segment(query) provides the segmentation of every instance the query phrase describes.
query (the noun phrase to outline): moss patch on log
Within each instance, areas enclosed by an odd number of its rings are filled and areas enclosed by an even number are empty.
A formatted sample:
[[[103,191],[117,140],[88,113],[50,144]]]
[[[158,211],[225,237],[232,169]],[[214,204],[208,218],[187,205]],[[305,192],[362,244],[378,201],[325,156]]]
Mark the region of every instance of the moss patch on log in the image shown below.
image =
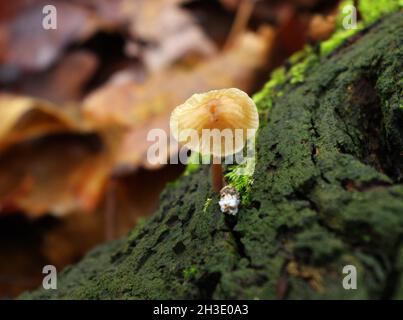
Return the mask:
[[[257,144],[256,170],[248,204],[241,207],[236,218],[220,214],[217,196],[212,191],[207,167],[203,166],[166,190],[161,197],[161,207],[144,225],[134,230],[124,239],[98,247],[78,264],[63,271],[59,278],[57,290],[40,290],[22,295],[23,299],[189,299],[198,298],[253,299],[296,298],[300,299],[333,298],[351,299],[362,298],[403,298],[403,112],[401,99],[403,90],[403,13],[396,13],[363,31],[351,41],[317,63],[308,70],[303,83],[282,85],[282,94],[273,98],[269,117],[263,114]],[[344,265],[355,265],[358,273],[358,290],[344,290],[342,285]],[[261,105],[268,102],[262,98]]]

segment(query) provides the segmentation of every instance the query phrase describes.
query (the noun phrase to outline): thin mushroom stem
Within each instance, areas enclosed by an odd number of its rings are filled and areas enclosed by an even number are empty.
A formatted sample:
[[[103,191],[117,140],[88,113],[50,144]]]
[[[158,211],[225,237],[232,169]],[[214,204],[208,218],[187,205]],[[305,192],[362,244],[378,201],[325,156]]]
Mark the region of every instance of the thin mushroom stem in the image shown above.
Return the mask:
[[[216,193],[219,193],[220,191],[224,186],[224,181],[223,170],[220,158],[213,157],[213,162],[211,166],[212,183],[213,189]]]

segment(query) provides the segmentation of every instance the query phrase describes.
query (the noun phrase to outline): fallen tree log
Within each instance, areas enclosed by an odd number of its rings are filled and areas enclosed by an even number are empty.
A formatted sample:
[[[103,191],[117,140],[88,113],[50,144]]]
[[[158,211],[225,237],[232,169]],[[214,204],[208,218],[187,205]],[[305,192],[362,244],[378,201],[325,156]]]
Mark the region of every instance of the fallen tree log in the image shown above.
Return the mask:
[[[268,117],[263,118],[257,142],[257,162],[249,205],[243,205],[235,219],[220,214],[217,196],[213,194],[206,166],[181,179],[163,193],[159,210],[143,225],[136,228],[126,238],[98,247],[79,263],[64,270],[59,277],[57,290],[40,290],[21,296],[28,299],[70,298],[85,299],[142,299],[245,298],[249,299],[382,298],[403,298],[403,102],[403,12],[391,15],[361,32],[308,70],[303,82],[296,84],[286,83],[282,89],[283,94],[275,98]],[[357,290],[343,289],[343,267],[353,265],[357,272]],[[259,104],[262,109],[268,101],[264,98]]]

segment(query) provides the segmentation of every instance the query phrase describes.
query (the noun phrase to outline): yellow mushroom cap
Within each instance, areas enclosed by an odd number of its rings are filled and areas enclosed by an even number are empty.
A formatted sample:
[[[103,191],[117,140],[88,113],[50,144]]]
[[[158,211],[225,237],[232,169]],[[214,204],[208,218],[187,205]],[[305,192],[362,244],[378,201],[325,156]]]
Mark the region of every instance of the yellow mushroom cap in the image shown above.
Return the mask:
[[[191,97],[183,104],[176,107],[171,114],[170,123],[171,132],[174,138],[181,144],[185,144],[190,149],[205,155],[211,154],[216,157],[223,157],[234,154],[242,150],[247,140],[258,129],[259,123],[259,118],[256,106],[253,100],[244,92],[236,88],[231,88],[227,89],[215,90],[200,94],[195,94]],[[197,140],[190,137],[189,132],[196,132]]]

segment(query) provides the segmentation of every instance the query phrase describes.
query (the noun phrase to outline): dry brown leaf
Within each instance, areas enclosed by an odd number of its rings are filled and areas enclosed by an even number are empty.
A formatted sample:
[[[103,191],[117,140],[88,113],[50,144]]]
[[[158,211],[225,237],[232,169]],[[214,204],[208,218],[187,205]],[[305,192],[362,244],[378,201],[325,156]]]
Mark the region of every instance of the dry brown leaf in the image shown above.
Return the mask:
[[[99,22],[96,17],[90,11],[79,5],[61,1],[57,2],[57,30],[44,30],[42,23],[43,16],[42,9],[47,2],[43,1],[39,1],[24,10],[9,22],[0,24],[0,34],[2,38],[0,41],[5,50],[1,56],[4,64],[2,68],[8,67],[12,67],[24,70],[42,70],[51,65],[58,57],[64,48],[73,41],[86,38],[90,35],[97,29]]]
[[[11,145],[15,144],[19,142],[58,132],[78,131],[83,132],[89,130],[87,125],[82,122],[79,117],[79,110],[73,106],[62,108],[43,100],[35,99],[27,97],[5,94],[0,94],[0,151]]]
[[[77,101],[81,98],[83,89],[94,74],[99,64],[98,58],[92,52],[81,50],[64,55],[56,66],[46,72],[36,73],[21,80],[18,89],[26,95],[32,96],[48,100],[57,103],[63,103]]]
[[[134,39],[139,39],[148,45],[135,49],[135,43],[131,43],[127,53],[135,52],[141,56],[148,69],[154,72],[162,69],[190,53],[197,54],[203,57],[208,57],[213,55],[216,51],[215,45],[207,38],[202,29],[197,23],[190,13],[178,6],[184,0],[156,0],[152,1],[142,0],[138,0],[134,2],[129,1],[125,2],[124,11],[131,14],[131,22],[129,28],[130,33]]]
[[[21,210],[33,217],[37,217],[49,212],[55,215],[63,215],[75,210],[92,211],[96,206],[102,194],[104,185],[110,173],[112,165],[108,152],[103,149],[102,143],[95,135],[56,135],[20,144],[9,148],[0,155],[0,213],[9,210]]]
[[[308,32],[308,36],[311,41],[319,42],[328,39],[332,35],[335,29],[336,25],[336,20],[337,10],[328,15],[317,14],[312,17],[310,22]]]
[[[280,18],[276,42],[278,46],[287,57],[303,48],[307,41],[307,35],[308,21],[303,16],[299,15],[295,8],[290,5],[284,5],[279,13]]]

